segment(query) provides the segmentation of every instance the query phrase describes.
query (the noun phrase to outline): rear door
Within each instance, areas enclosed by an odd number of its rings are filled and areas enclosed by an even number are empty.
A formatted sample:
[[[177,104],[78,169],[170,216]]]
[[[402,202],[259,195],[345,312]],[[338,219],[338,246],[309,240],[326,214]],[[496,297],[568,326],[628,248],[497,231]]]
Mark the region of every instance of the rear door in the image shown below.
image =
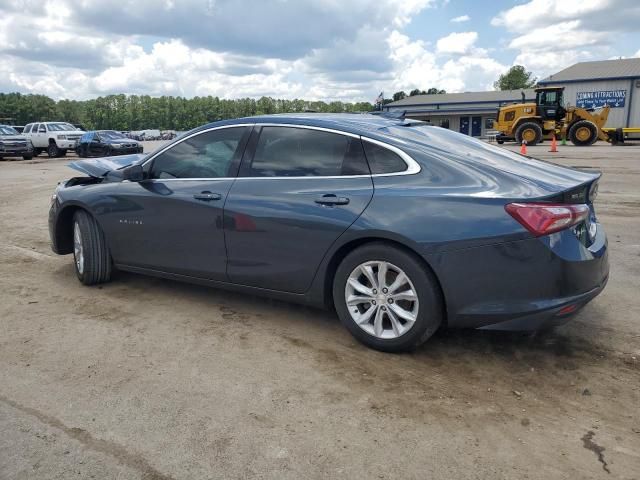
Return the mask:
[[[109,188],[102,207],[105,211],[99,218],[111,242],[110,248],[116,263],[215,280],[226,280],[226,255],[223,226],[223,206],[238,169],[239,162],[250,132],[250,126],[235,126],[208,130],[185,138],[152,158],[144,165],[149,178],[140,182],[122,182]]]
[[[365,209],[373,195],[373,186],[360,137],[324,129],[296,126],[268,125],[255,128],[244,158],[238,178],[231,188],[225,207],[225,232],[228,260],[227,272],[231,282],[287,292],[303,293],[309,288],[320,262],[329,248]]]

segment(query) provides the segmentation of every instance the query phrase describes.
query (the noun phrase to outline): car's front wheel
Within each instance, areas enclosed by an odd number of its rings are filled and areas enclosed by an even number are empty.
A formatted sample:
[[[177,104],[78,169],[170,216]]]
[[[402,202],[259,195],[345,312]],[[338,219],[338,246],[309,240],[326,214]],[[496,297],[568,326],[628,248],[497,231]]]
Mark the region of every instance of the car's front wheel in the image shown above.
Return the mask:
[[[60,156],[60,150],[55,142],[51,142],[47,148],[47,153],[50,158],[56,158]]]
[[[336,270],[333,287],[333,297],[336,310],[343,324],[359,341],[372,348],[389,352],[397,352],[411,350],[426,341],[438,328],[442,322],[443,314],[441,295],[435,277],[421,262],[418,257],[401,249],[385,243],[372,243],[359,248],[347,255]]]
[[[79,210],[74,214],[73,229],[73,243],[74,265],[77,277],[84,285],[93,285],[110,281],[112,267],[111,258],[104,234],[102,230],[94,218],[85,211]]]

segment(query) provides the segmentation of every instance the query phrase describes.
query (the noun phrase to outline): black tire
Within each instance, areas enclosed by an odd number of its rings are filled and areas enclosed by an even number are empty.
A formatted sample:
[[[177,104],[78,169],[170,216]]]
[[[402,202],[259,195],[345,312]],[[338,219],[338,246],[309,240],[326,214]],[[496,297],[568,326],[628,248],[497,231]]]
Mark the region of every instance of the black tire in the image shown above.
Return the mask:
[[[60,150],[55,142],[50,142],[47,148],[47,153],[50,158],[55,158],[59,157],[60,153]]]
[[[540,125],[534,122],[524,122],[517,127],[515,134],[516,142],[521,145],[523,141],[526,141],[527,145],[531,146],[535,145],[541,141],[543,134],[542,129]]]
[[[354,337],[367,346],[377,350],[388,352],[399,352],[412,350],[423,343],[432,336],[442,323],[444,312],[442,299],[438,283],[434,276],[422,263],[419,257],[404,250],[383,242],[376,242],[365,245],[354,250],[345,257],[337,268],[333,281],[333,296],[335,308],[341,321]],[[352,272],[360,265],[371,261],[383,261],[401,269],[410,280],[416,292],[418,301],[418,308],[415,322],[406,332],[394,338],[381,338],[365,331],[356,322],[352,317],[345,300],[347,282]],[[392,326],[388,314],[384,313],[388,327]]]
[[[25,155],[21,157],[25,160],[31,160],[33,157],[33,155]]]
[[[92,216],[83,210],[79,210],[74,215],[72,236],[74,243],[74,267],[77,276],[81,283],[85,285],[93,285],[108,282],[111,276],[112,268],[111,258],[104,234],[100,227]],[[82,252],[79,256],[75,247],[76,240],[76,225],[79,229],[80,237],[80,243],[82,246]]]
[[[569,139],[575,146],[589,146],[596,142],[598,138],[598,128],[594,123],[587,120],[579,120],[570,127],[568,134]]]
[[[496,140],[498,144],[502,145],[503,143],[504,145],[504,140]]]

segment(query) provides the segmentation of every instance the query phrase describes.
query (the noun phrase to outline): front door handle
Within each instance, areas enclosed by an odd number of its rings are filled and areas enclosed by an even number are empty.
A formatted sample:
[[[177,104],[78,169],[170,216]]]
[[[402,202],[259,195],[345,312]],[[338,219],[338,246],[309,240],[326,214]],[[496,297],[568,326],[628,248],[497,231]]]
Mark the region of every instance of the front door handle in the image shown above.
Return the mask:
[[[209,201],[220,200],[222,197],[222,195],[218,193],[213,193],[208,191],[204,191],[198,194],[194,194],[192,198],[203,201]]]
[[[336,205],[345,205],[349,203],[349,198],[345,197],[339,197],[333,194],[326,194],[314,200],[316,204],[331,206]]]

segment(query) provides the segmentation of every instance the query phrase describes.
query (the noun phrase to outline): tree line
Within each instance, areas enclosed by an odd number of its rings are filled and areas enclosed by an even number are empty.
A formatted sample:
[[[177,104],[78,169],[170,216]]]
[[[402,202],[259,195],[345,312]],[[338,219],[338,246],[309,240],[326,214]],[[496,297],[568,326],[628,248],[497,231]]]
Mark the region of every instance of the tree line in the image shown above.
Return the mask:
[[[270,97],[230,99],[209,96],[188,98],[168,96],[154,97],[146,95],[110,95],[89,100],[54,100],[44,95],[12,93],[0,93],[0,123],[11,123],[21,125],[37,121],[63,121],[82,125],[88,129],[110,129],[126,131],[148,129],[175,130],[187,130],[212,121],[265,114],[292,113],[311,111],[326,113],[355,112],[369,112],[378,107],[368,102],[358,102],[352,103],[336,101],[332,102],[276,99]],[[536,83],[536,78],[522,66],[514,65],[494,83],[496,90],[529,88]],[[427,90],[414,89],[407,94],[403,91],[395,92],[391,98],[382,100],[382,105],[416,95],[442,94],[447,91],[432,87]]]
[[[0,93],[0,123],[10,123],[21,125],[37,121],[62,121],[82,125],[88,129],[110,129],[127,131],[155,128],[163,130],[187,130],[213,121],[264,114],[295,113],[310,111],[328,113],[351,112],[370,112],[375,107],[369,102],[350,103],[337,101],[330,102],[316,101],[308,101],[300,99],[287,100],[264,97],[259,99],[245,98],[230,100],[212,96],[188,98],[167,96],[158,97],[131,95],[110,95],[89,100],[62,100],[56,101],[44,95],[12,93]]]

